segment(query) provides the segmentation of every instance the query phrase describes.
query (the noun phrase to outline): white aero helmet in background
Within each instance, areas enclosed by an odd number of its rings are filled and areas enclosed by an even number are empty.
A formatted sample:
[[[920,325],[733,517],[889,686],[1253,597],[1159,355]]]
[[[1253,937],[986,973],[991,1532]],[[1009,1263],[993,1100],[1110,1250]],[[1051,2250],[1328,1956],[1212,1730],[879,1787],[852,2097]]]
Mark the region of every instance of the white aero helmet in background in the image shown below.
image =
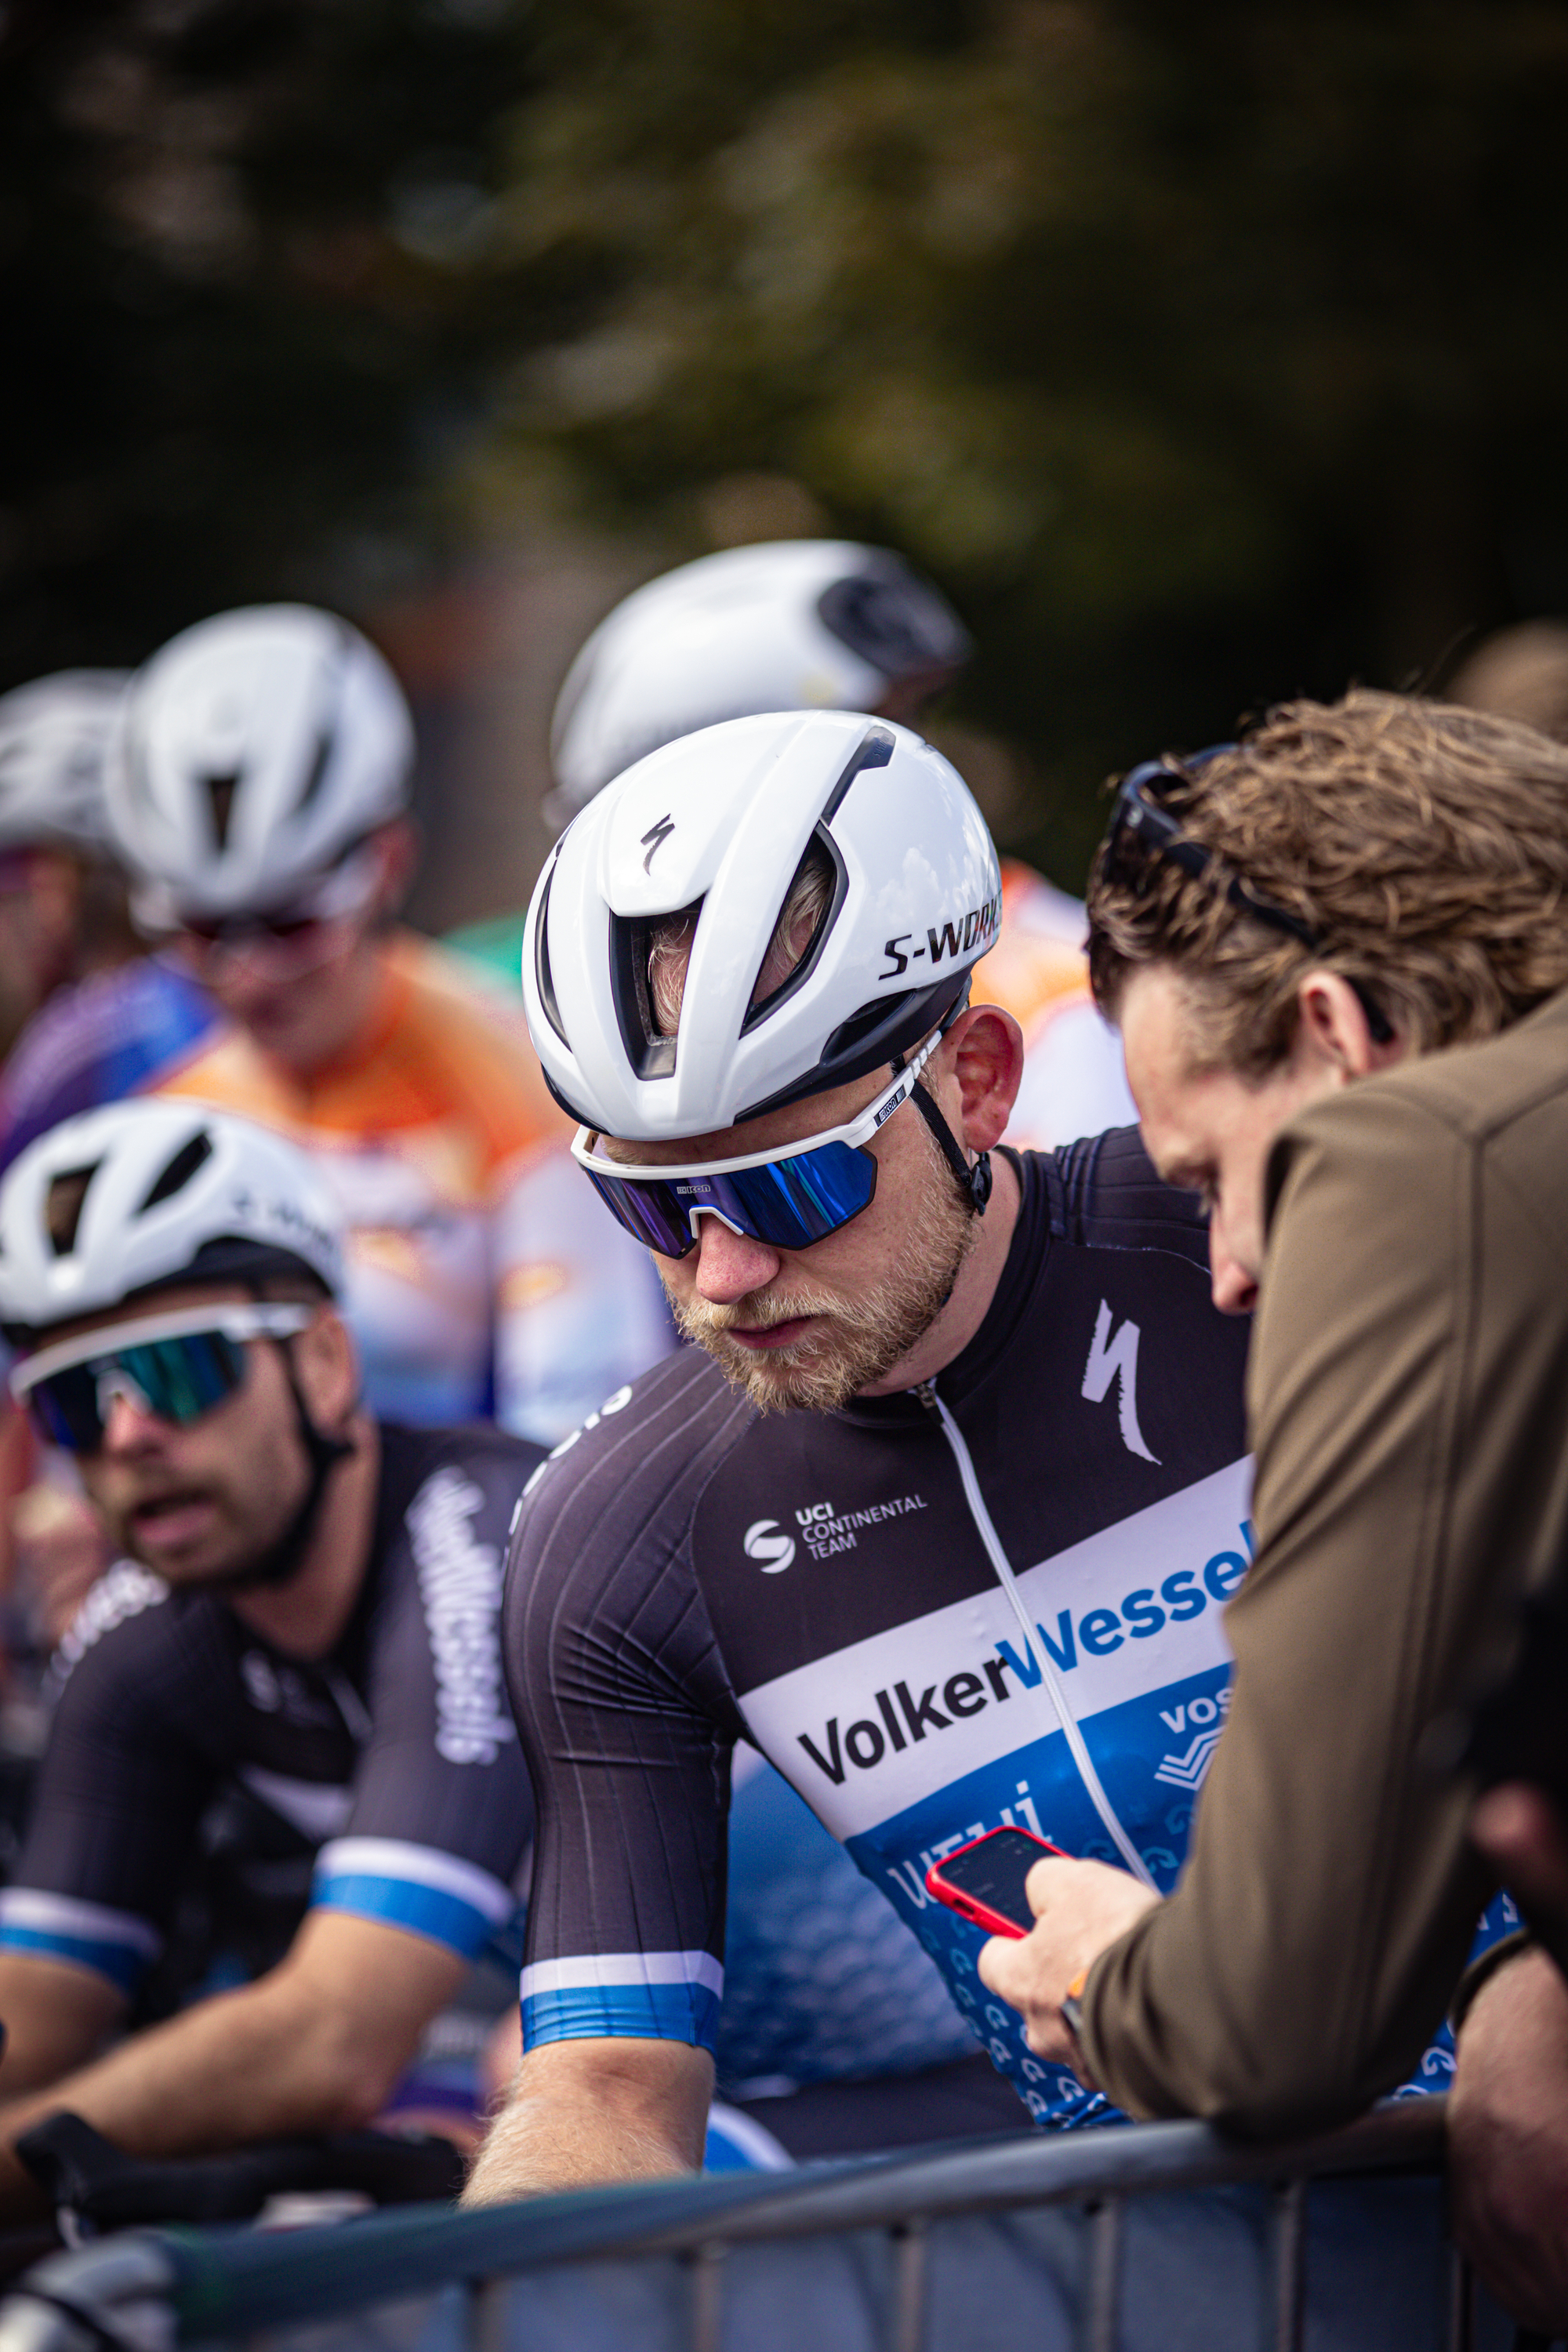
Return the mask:
[[[586,1127],[626,1139],[666,1139],[707,1133],[852,1079],[912,1050],[960,1000],[971,966],[995,941],[1001,905],[997,856],[980,813],[957,771],[918,735],[890,722],[837,710],[752,716],[708,728],[652,752],[590,803],[563,836],[534,890],[521,954],[525,1007],[534,1044],[557,1099]],[[830,861],[834,878],[827,908],[790,977],[757,1003],[753,994],[791,882],[814,842]],[[695,918],[677,1035],[658,1033],[647,988],[650,935],[659,919],[684,910]]]
[[[104,768],[107,745],[131,674],[123,671],[82,669],[59,672],[17,688],[0,698],[0,849],[49,843],[102,852],[109,834],[104,804]]]
[[[942,597],[892,552],[839,541],[794,541],[735,548],[693,562],[643,586],[616,606],[583,646],[561,688],[552,726],[552,764],[558,785],[545,807],[563,824],[626,766],[675,738],[734,717],[806,709],[876,709],[894,686],[919,680],[931,692],[970,657],[970,636]]]
[[[384,659],[358,631],[338,617],[303,605],[272,605],[229,612],[195,625],[165,646],[132,677],[110,748],[105,783],[115,845],[143,885],[132,904],[142,920],[172,923],[185,916],[219,917],[281,909],[374,830],[406,808],[415,749],[406,700]]]
[[[139,1294],[188,1281],[238,1282],[304,1267],[336,1297],[344,1280],[342,1217],[333,1194],[310,1160],[285,1139],[253,1124],[194,1104],[136,1099],[107,1106],[71,1118],[40,1137],[17,1158],[0,1182],[0,1322],[13,1337],[121,1305]]]

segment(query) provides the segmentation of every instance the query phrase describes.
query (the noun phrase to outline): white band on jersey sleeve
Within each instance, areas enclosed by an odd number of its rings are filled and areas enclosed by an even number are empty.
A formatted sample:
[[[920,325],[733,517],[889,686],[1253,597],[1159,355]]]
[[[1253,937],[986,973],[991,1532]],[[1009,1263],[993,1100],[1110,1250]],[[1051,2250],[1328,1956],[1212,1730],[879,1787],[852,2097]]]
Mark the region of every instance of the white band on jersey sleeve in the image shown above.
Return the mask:
[[[311,1906],[348,1912],[421,1935],[472,1958],[519,1907],[512,1890],[479,1866],[434,1848],[402,1841],[367,1836],[335,1839],[321,1848],[315,1864]]]
[[[14,1886],[0,1894],[0,1948],[82,1967],[109,1979],[122,1991],[132,1992],[145,1965],[159,1957],[163,1938],[145,1918],[66,1895]]]
[[[617,2037],[683,2041],[712,2051],[723,1984],[723,1966],[706,1950],[575,1956],[531,1964],[522,1970],[521,1987],[524,2048],[567,2039]]]

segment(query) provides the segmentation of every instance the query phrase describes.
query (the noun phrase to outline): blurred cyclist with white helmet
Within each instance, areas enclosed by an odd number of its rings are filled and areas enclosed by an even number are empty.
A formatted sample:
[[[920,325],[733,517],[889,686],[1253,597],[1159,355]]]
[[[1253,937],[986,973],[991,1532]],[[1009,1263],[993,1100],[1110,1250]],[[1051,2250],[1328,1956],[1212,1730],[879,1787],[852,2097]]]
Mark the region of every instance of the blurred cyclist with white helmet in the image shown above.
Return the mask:
[[[968,663],[972,640],[945,600],[895,553],[840,541],[799,541],[739,547],[687,564],[637,589],[609,614],[582,647],[560,691],[552,727],[552,760],[558,784],[550,807],[563,823],[626,766],[664,742],[719,720],[757,713],[818,708],[857,709],[910,724]],[[1008,1133],[1011,1140],[1042,1150],[1134,1118],[1117,1042],[1088,994],[1084,908],[1017,860],[1002,861],[1002,935],[976,984],[985,997],[1015,1013],[1024,1033],[1026,1067]]]
[[[57,1117],[99,1097],[72,1091],[72,1057],[64,1034],[85,1002],[121,1003],[138,951],[121,871],[110,850],[103,783],[104,756],[129,673],[79,668],[42,677],[0,697],[0,1165],[28,1138],[19,1109],[41,1090]],[[39,1462],[25,1418],[0,1405],[0,1580],[7,1595],[4,1642],[11,1654],[47,1647],[103,1563],[100,1532],[65,1475],[38,1476]],[[214,1010],[195,982],[166,979],[155,992],[163,1054],[170,1057],[209,1026]]]
[[[116,961],[134,951],[122,898],[108,853],[102,777],[104,753],[127,674],[110,670],[71,670],[41,678],[0,696],[0,1055],[7,1054],[25,1024],[55,987],[104,963]]]
[[[114,841],[132,875],[133,912],[219,1009],[205,1033],[169,1046],[161,1013],[177,979],[141,976],[148,1005],[93,1008],[90,1039],[69,1055],[79,1093],[155,1092],[208,1101],[287,1131],[316,1153],[344,1205],[350,1234],[349,1305],[374,1408],[423,1423],[495,1413],[506,1427],[553,1440],[620,1378],[657,1354],[664,1332],[651,1311],[647,1342],[606,1319],[573,1384],[563,1378],[552,1330],[542,1327],[520,1189],[531,1160],[563,1133],[520,1023],[470,983],[462,967],[394,922],[416,856],[407,802],[416,742],[406,701],[382,656],[348,623],[313,608],[279,604],[228,613],[195,625],[163,648],[130,682],[109,751],[106,796]],[[25,1108],[32,1132],[62,1111],[58,1074]]]
[[[499,1681],[500,1543],[536,1448],[493,1430],[398,1429],[365,1410],[353,1343],[339,1310],[344,1261],[341,1211],[318,1166],[280,1136],[193,1103],[111,1105],[68,1121],[28,1148],[0,1183],[0,1323],[18,1354],[10,1382],[50,1442],[70,1452],[123,1557],[89,1596],[54,1662],[54,1716],[24,1851],[0,1901],[0,2206],[14,2208],[30,2193],[11,2144],[43,2115],[68,2107],[133,2156],[181,2156],[366,2122],[391,2096],[430,2021],[514,1909],[531,1822],[529,1787]],[[253,1980],[184,2008],[209,1958],[239,1964]],[[206,1951],[190,1942],[193,1895],[219,1937]],[[129,2017],[167,2021],[106,2049]],[[162,1998],[136,2011],[152,1978]]]

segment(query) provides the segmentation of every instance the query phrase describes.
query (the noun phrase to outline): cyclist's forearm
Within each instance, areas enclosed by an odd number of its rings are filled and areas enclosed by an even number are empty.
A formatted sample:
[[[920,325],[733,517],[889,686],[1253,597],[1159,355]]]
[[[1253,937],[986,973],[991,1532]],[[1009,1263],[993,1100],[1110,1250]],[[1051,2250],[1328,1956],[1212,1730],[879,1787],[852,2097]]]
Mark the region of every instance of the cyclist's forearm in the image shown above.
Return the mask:
[[[603,2183],[663,2178],[696,2171],[700,2163],[713,2070],[706,2053],[683,2044],[629,2042],[618,2044],[563,2042],[535,2052],[523,2061],[507,2105],[492,2126],[473,2168],[463,2202],[474,2207]]]
[[[77,2113],[125,2151],[150,2158],[216,2151],[280,2135],[348,2126],[369,2119],[384,2094],[386,2068],[367,2064],[354,2041],[271,1978],[255,1985],[216,1997],[158,2027],[135,2036],[94,2063],[0,2108],[0,2143],[7,2151],[31,2125],[62,2109]],[[20,2169],[8,2158],[9,2179],[20,2180]]]

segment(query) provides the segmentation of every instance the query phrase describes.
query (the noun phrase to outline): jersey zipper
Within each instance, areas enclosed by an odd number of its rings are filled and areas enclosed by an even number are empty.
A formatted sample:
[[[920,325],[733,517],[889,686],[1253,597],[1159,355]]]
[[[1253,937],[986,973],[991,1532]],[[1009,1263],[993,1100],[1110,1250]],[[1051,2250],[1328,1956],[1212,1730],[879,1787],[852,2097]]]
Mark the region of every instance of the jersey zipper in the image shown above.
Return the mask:
[[[1131,1873],[1156,1893],[1156,1884],[1116,1812],[1100,1780],[1062,1684],[1027,1612],[1012,1570],[983,1496],[967,1444],[931,1380],[917,1384],[913,1391],[928,1412],[935,1417],[957,1464],[966,1504],[997,1579],[1010,1602],[1025,1639],[1026,1654],[1036,1655],[1041,1670],[1043,1688],[1048,1693],[1084,1788],[1107,1831]]]

